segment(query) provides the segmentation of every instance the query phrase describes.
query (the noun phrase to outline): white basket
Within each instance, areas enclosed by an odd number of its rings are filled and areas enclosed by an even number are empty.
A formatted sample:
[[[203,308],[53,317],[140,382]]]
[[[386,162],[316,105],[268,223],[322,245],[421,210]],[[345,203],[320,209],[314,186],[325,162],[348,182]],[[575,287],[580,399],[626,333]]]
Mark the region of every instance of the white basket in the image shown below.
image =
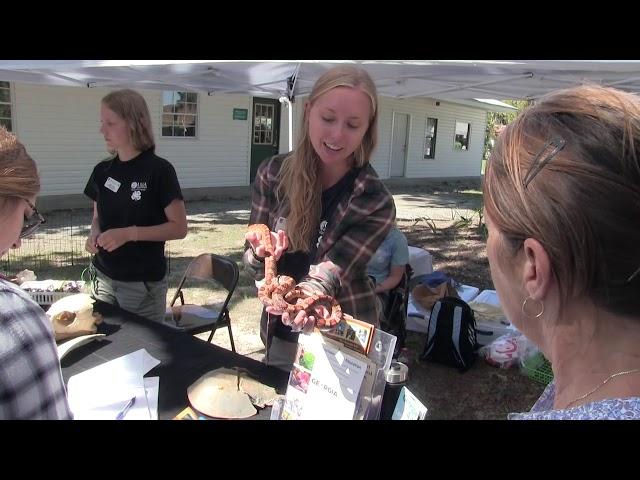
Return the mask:
[[[27,292],[31,297],[34,301],[40,305],[51,305],[56,301],[64,297],[74,294],[74,292]]]
[[[25,290],[35,302],[42,306],[50,305],[60,299],[73,294],[80,293],[84,291],[85,282],[81,281],[77,282],[80,287],[80,292],[66,292],[44,291],[31,291],[27,288]],[[38,282],[26,282],[21,285],[23,288],[36,285]],[[61,285],[65,282],[59,281],[54,281],[50,280],[46,282],[56,282]]]

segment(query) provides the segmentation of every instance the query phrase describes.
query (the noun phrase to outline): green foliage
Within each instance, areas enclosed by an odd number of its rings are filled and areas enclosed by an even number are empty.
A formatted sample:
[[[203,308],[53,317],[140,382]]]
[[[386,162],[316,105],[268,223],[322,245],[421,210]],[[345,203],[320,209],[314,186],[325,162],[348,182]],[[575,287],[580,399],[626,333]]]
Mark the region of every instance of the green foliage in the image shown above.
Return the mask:
[[[417,225],[420,221],[424,221],[434,235],[436,234],[438,230],[434,220],[427,216],[423,217],[415,218],[413,226]]]
[[[517,111],[507,113],[499,112],[491,112],[487,113],[487,123],[485,133],[483,161],[488,160],[495,140],[495,130],[498,125],[507,125],[515,119],[519,113],[532,104],[532,102],[528,100],[504,100],[504,102],[518,109]],[[484,173],[484,167],[481,172]]]

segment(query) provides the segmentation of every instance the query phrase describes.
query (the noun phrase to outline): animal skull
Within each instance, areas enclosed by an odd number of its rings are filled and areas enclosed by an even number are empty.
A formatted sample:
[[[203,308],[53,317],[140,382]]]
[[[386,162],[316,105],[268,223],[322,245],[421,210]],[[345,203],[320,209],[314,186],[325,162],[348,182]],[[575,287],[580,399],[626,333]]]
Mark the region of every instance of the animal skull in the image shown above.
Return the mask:
[[[97,330],[97,326],[102,320],[102,316],[98,313],[93,313],[93,304],[95,301],[89,294],[81,293],[64,297],[52,304],[47,313],[53,325],[56,341],[58,341],[83,335],[94,334]]]

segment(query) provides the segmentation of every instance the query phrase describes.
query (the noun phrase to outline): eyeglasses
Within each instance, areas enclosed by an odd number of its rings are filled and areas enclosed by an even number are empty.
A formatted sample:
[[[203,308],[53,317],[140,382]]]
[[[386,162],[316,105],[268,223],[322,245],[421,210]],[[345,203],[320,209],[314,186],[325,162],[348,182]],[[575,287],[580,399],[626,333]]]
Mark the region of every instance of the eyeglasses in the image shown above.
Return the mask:
[[[546,143],[538,153],[533,160],[530,168],[523,180],[523,185],[525,189],[529,186],[528,185],[533,179],[549,161],[563,149],[566,143],[564,139],[557,137]],[[549,151],[550,147],[553,150]]]
[[[38,229],[40,225],[46,222],[45,218],[40,214],[35,206],[27,199],[23,199],[29,206],[33,212],[29,217],[25,217],[22,229],[20,233],[19,238],[23,238],[27,237],[32,234]]]

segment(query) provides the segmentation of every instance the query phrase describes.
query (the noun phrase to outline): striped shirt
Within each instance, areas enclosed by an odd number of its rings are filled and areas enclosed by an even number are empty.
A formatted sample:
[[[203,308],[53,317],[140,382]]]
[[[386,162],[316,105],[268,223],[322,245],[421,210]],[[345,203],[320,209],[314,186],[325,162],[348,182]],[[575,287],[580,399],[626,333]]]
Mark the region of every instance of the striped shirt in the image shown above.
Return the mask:
[[[0,419],[71,419],[72,415],[68,404],[52,326],[43,311],[29,296],[17,286],[0,278]]]
[[[339,202],[334,218],[328,223],[318,246],[315,261],[298,285],[333,296],[340,304],[343,311],[362,321],[378,325],[379,319],[373,284],[366,272],[367,264],[388,233],[395,221],[395,207],[393,198],[370,165],[366,165],[359,172],[354,181],[353,191]],[[288,203],[286,198],[278,204],[275,194],[278,184],[277,176],[285,155],[278,155],[263,162],[259,168],[253,186],[250,224],[267,224],[273,231],[278,218],[287,216]],[[242,259],[258,280],[264,277],[264,264],[254,257],[249,247]]]

